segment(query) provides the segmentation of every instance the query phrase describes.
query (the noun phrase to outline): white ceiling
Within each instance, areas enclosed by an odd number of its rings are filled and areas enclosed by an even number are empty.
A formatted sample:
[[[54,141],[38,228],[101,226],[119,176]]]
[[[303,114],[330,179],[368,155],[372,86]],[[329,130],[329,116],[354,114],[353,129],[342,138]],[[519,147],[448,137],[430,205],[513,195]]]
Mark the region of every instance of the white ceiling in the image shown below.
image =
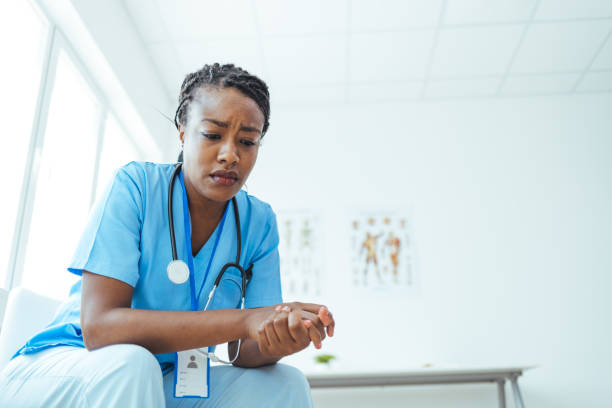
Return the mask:
[[[122,0],[162,77],[169,96],[175,100],[185,75],[210,62],[233,62],[268,81],[274,103],[286,105],[356,103],[388,101],[521,96],[603,92],[612,92],[612,0],[315,0],[303,1],[268,0]]]

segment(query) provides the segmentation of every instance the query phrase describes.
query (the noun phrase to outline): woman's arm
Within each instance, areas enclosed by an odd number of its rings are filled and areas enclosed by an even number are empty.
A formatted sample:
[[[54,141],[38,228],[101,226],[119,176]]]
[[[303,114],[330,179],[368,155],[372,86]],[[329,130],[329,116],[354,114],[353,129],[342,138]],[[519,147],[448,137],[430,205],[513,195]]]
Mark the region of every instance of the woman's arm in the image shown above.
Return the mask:
[[[81,307],[81,324],[84,343],[87,349],[91,350],[114,344],[128,343],[141,345],[153,353],[165,353],[204,347],[244,339],[245,348],[237,364],[251,367],[275,363],[283,356],[292,354],[308,346],[311,339],[319,349],[327,328],[328,334],[333,333],[334,322],[327,310],[320,317],[311,313],[321,305],[293,303],[288,305],[243,310],[233,309],[202,311],[167,311],[136,309],[131,308],[133,289],[130,285],[112,278],[83,271]]]
[[[271,312],[272,308],[239,310],[183,311],[167,311],[132,309],[131,304],[133,289],[130,285],[115,279],[83,271],[81,317],[81,324],[85,346],[90,350],[113,344],[125,343],[141,345],[153,353],[167,353],[224,343],[242,338],[249,339],[254,338],[257,328]]]

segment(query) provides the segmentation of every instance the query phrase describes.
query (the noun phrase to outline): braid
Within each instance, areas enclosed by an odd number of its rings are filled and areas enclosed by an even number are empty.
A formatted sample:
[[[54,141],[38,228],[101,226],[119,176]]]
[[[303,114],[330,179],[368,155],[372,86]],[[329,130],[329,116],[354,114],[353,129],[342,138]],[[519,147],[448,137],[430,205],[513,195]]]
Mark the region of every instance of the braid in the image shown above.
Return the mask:
[[[175,114],[175,124],[177,128],[179,124],[186,124],[187,118],[188,107],[195,95],[196,90],[204,86],[211,86],[223,88],[230,87],[236,88],[245,95],[255,101],[261,110],[264,116],[264,123],[262,136],[266,134],[269,124],[270,108],[269,93],[267,85],[258,77],[250,74],[245,70],[232,64],[227,64],[221,65],[217,63],[210,65],[204,65],[201,69],[186,76],[182,84],[179,96],[179,104]]]

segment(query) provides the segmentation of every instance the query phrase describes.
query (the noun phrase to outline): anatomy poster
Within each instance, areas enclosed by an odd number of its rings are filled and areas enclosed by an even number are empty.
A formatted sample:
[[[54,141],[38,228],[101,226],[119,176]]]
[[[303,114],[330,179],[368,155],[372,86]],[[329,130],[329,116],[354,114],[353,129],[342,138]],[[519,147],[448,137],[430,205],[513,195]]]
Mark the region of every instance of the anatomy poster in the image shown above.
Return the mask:
[[[277,221],[280,237],[279,247],[280,259],[281,280],[284,297],[289,299],[296,296],[304,297],[309,296],[319,296],[321,292],[321,271],[323,266],[322,245],[321,219],[318,214],[307,211],[278,211],[277,216]]]
[[[359,287],[378,287],[411,286],[414,282],[414,270],[413,247],[409,217],[404,214],[396,212],[374,212],[355,215],[351,220],[349,241],[351,256],[351,272],[353,285]]]

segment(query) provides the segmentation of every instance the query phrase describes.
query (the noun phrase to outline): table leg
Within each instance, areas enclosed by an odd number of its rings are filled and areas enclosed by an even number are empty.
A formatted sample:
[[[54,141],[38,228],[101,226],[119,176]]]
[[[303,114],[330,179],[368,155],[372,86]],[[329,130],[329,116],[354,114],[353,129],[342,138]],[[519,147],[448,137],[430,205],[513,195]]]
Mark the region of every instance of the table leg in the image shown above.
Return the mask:
[[[525,408],[525,407],[518,383],[518,377],[519,376],[515,375],[511,377],[511,381],[514,397],[515,402],[515,406],[518,408]]]
[[[497,381],[498,391],[498,396],[499,408],[506,408],[505,384],[505,379],[502,379]]]

